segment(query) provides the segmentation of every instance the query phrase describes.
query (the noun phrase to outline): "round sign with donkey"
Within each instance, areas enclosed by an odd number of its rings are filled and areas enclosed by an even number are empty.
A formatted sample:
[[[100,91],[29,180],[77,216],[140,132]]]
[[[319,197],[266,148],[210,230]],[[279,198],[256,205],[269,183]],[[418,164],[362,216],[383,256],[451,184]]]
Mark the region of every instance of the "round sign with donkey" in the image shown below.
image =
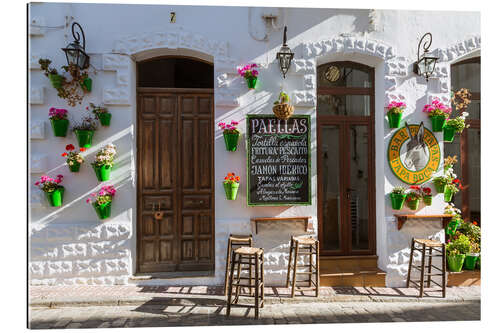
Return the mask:
[[[405,127],[401,128],[394,134],[390,140],[388,150],[388,158],[390,167],[394,174],[402,181],[409,184],[421,184],[427,182],[437,170],[439,166],[441,154],[439,143],[431,131],[424,127],[423,122],[418,125],[415,124],[411,125],[405,124]]]

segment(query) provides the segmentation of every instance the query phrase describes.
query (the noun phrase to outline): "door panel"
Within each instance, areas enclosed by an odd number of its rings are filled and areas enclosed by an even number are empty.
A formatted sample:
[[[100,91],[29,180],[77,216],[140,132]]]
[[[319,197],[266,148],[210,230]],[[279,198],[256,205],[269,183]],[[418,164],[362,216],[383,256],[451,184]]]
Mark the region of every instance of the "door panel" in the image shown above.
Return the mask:
[[[138,94],[138,175],[138,268],[138,272],[151,272],[197,270],[214,270],[213,206],[213,98],[211,93],[169,92],[165,90]],[[159,217],[154,216],[159,210],[164,214]]]

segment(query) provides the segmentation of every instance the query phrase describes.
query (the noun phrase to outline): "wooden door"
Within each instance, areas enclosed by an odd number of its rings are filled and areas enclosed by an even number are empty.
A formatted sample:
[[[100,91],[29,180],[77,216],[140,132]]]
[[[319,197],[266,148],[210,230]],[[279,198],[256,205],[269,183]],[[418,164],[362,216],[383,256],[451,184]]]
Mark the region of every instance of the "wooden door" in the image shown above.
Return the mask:
[[[374,69],[367,66],[350,62],[336,62],[318,66],[317,148],[318,182],[318,210],[320,247],[322,255],[372,255],[376,253],[375,228],[375,162],[374,145]]]
[[[138,88],[137,101],[137,232],[138,272],[199,271],[214,270],[214,252],[213,133],[213,89]]]

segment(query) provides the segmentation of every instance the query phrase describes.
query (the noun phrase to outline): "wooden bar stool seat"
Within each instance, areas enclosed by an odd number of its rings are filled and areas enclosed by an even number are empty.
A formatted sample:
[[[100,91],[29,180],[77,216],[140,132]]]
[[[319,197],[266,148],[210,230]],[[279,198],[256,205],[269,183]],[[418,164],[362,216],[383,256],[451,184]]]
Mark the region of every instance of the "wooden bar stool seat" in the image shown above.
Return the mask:
[[[288,265],[286,287],[288,288],[292,280],[292,288],[291,297],[295,297],[295,291],[296,287],[302,290],[315,290],[315,296],[318,297],[319,295],[320,280],[319,275],[319,241],[311,236],[291,236],[290,245],[290,251]],[[308,262],[304,265],[298,265],[298,255],[309,257]],[[306,280],[297,280],[297,275],[307,275]],[[307,282],[308,286],[307,287],[301,286],[297,286],[297,284],[302,282]],[[298,271],[297,268],[305,268],[305,271]],[[315,278],[313,281],[313,275]]]
[[[406,287],[409,288],[411,284],[419,288],[419,297],[423,297],[423,290],[425,283],[428,289],[432,283],[442,288],[442,297],[445,298],[446,294],[446,253],[445,244],[440,242],[441,241],[426,239],[418,239],[412,238]],[[421,253],[421,261],[420,266],[413,264],[413,258],[415,250]],[[416,281],[411,280],[411,273],[413,267],[420,272],[420,279]],[[432,258],[436,257],[441,258],[442,268],[432,264]],[[433,276],[437,276],[441,277],[441,282],[432,279]],[[439,273],[432,273],[432,268],[437,272]],[[426,263],[426,258],[428,259]]]
[[[255,308],[255,318],[259,318],[259,308],[264,307],[264,287],[263,270],[264,252],[262,248],[246,247],[241,247],[232,251],[231,266],[230,271],[227,303],[226,316],[230,316],[231,307],[233,306]],[[238,304],[239,296],[241,296],[241,287],[245,287],[249,289],[249,293],[242,296],[252,296],[252,290],[255,302],[254,305]],[[249,265],[248,275],[244,276],[241,273],[242,269],[242,265]],[[233,288],[237,289],[233,301]],[[252,271],[254,271],[254,275],[252,275]]]
[[[253,245],[253,240],[252,235],[240,235],[230,234],[228,241],[227,250],[227,255],[226,266],[224,286],[224,295],[227,295],[228,285],[229,269],[230,271],[231,259],[232,251],[236,248],[243,246],[252,247]],[[250,275],[252,275],[251,273],[250,271]]]

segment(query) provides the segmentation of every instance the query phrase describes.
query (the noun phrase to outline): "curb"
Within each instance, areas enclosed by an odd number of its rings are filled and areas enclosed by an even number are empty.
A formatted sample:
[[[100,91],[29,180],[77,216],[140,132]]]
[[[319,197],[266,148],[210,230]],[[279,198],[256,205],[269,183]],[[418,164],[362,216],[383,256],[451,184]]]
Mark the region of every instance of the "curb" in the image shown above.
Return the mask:
[[[226,302],[225,297],[217,296],[195,297],[186,297],[186,294],[172,297],[151,297],[120,299],[103,299],[99,300],[93,299],[78,299],[60,300],[54,299],[50,300],[36,300],[28,302],[30,307],[75,307],[98,306],[121,306],[142,305],[146,306],[153,305],[173,306],[174,305],[202,305],[225,306]],[[406,297],[402,296],[394,297],[347,295],[338,295],[327,297],[297,297],[293,299],[288,297],[275,297],[265,299],[265,304],[292,304],[315,303],[357,303],[362,302],[385,303],[440,303],[444,304],[463,303],[481,303],[480,297],[459,298],[457,297],[447,299],[443,299],[439,297],[425,297],[421,298],[415,297]],[[249,304],[253,303],[253,298],[240,298],[240,304]],[[193,298],[197,301],[191,301]]]

